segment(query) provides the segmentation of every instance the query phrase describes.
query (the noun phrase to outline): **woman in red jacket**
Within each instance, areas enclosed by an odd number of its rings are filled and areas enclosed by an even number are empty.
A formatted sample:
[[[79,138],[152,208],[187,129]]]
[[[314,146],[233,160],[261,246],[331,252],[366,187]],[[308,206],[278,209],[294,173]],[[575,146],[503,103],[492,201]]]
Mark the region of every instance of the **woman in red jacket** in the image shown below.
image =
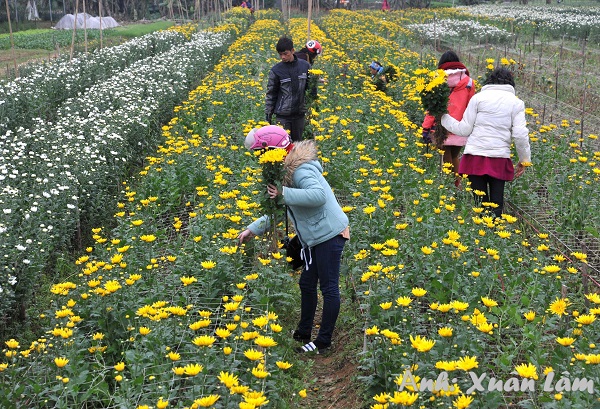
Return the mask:
[[[474,81],[470,78],[468,69],[461,63],[457,54],[453,51],[449,50],[442,54],[438,63],[438,69],[443,69],[447,75],[447,82],[451,90],[448,105],[448,114],[459,121],[460,121],[471,97],[475,94],[475,90]],[[465,146],[467,138],[449,132],[443,144],[444,153],[442,162],[451,164],[451,169],[456,176],[454,185],[459,186],[461,177],[457,174],[461,149]],[[435,118],[430,115],[426,115],[422,125],[424,142],[431,143],[431,138],[428,134],[435,125]]]

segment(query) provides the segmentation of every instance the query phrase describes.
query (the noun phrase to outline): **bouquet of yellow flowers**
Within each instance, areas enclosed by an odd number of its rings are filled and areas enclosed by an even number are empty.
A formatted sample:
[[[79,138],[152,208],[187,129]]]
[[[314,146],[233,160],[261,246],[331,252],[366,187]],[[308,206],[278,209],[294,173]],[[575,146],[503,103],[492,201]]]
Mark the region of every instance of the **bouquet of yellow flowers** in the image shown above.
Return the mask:
[[[446,139],[447,133],[441,125],[441,116],[448,112],[447,109],[449,97],[451,91],[446,82],[446,73],[442,70],[429,71],[427,70],[419,70],[416,74],[426,74],[417,79],[416,89],[421,98],[421,102],[425,111],[430,115],[434,116],[437,126],[435,138],[436,147],[440,148]]]
[[[308,82],[306,90],[305,103],[307,109],[312,107],[313,103],[316,105],[318,102],[318,88],[319,84],[323,81],[324,71],[317,69],[309,69],[308,74],[309,72]]]
[[[271,218],[271,237],[273,243],[277,243],[276,227],[284,214],[284,209],[280,202],[282,196],[278,196],[277,201],[270,198],[267,192],[267,186],[270,184],[277,186],[280,192],[282,188],[281,185],[284,174],[283,162],[288,152],[284,149],[268,149],[264,151],[256,151],[256,154],[259,155],[259,163],[262,169],[263,196],[261,201],[261,205],[266,214]]]

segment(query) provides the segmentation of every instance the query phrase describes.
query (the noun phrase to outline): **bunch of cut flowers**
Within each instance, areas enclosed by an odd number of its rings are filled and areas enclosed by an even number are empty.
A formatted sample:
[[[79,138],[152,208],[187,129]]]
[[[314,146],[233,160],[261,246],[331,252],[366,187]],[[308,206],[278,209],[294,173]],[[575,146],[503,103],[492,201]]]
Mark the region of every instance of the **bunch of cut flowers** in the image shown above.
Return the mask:
[[[255,152],[259,157],[259,163],[262,169],[262,189],[263,195],[261,199],[261,206],[266,215],[270,218],[271,224],[271,229],[267,234],[275,247],[279,236],[276,233],[276,227],[283,218],[285,210],[283,205],[281,196],[278,196],[275,200],[270,198],[267,192],[267,186],[270,184],[276,186],[281,193],[284,173],[283,163],[288,151],[284,149],[267,149]]]
[[[318,102],[318,86],[324,82],[324,77],[325,72],[319,69],[309,69],[308,74],[309,72],[308,82],[306,90],[305,103],[307,110],[315,105],[315,109]]]
[[[442,70],[439,69],[434,71],[420,70],[416,73],[424,76],[417,79],[416,90],[419,93],[424,110],[430,115],[434,116],[437,127],[435,137],[435,141],[436,147],[441,148],[447,136],[447,131],[441,125],[441,119],[442,115],[448,112],[447,109],[449,97],[451,91],[447,84],[446,80],[447,74]]]

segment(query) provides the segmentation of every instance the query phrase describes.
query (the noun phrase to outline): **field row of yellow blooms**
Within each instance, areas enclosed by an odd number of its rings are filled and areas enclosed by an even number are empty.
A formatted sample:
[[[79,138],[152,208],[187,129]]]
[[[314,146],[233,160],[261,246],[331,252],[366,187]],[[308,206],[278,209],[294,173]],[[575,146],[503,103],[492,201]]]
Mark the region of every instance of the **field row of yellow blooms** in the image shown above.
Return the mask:
[[[365,399],[356,406],[377,409],[400,407],[498,408],[508,406],[589,408],[598,402],[589,388],[600,385],[597,339],[600,296],[581,282],[588,269],[586,252],[562,253],[545,231],[536,231],[515,213],[495,219],[487,214],[487,204],[475,207],[469,189],[456,189],[447,169],[439,170],[439,157],[420,142],[420,107],[416,86],[424,67],[432,69],[436,58],[393,45],[407,35],[405,17],[388,13],[335,11],[311,26],[311,36],[321,41],[325,51],[315,64],[313,74],[324,78],[307,123],[317,142],[327,176],[351,222],[351,238],[344,255],[343,270],[352,286],[343,289],[343,302],[358,312],[355,335],[366,339],[359,358]],[[77,260],[78,276],[54,286],[55,308],[44,316],[47,336],[27,348],[14,339],[7,342],[1,371],[3,399],[21,406],[171,408],[299,408],[306,394],[305,364],[293,354],[290,333],[299,308],[295,274],[290,274],[282,251],[272,251],[269,243],[259,238],[238,248],[236,235],[261,213],[263,187],[258,160],[243,148],[244,135],[262,119],[266,73],[277,60],[274,45],[283,32],[280,23],[257,11],[255,23],[232,44],[227,55],[175,111],[175,116],[163,129],[164,141],[137,177],[125,184],[115,214],[116,227],[94,229],[95,244]],[[570,155],[551,157],[553,146],[577,142],[560,127],[540,128],[534,112],[529,112],[534,168],[540,154],[560,165],[586,171],[591,185],[598,182],[597,159],[584,142],[569,148]],[[365,69],[372,58],[397,67],[398,80],[388,86],[387,95],[374,89]],[[306,20],[291,19],[285,27],[297,45],[306,40]],[[532,169],[513,189],[528,190],[538,175]],[[591,158],[571,164],[569,157]]]

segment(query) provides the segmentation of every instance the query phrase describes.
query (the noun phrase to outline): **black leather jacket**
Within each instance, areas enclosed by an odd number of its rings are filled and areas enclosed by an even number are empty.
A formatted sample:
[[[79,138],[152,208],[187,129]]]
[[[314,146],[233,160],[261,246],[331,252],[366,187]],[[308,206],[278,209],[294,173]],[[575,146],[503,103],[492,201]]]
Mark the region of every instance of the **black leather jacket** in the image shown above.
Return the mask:
[[[274,114],[278,116],[297,116],[304,115],[306,111],[305,102],[305,93],[308,82],[308,72],[310,65],[306,60],[299,59],[294,55],[294,61],[289,63],[280,62],[271,68],[269,73],[265,103],[265,114],[268,115]]]

